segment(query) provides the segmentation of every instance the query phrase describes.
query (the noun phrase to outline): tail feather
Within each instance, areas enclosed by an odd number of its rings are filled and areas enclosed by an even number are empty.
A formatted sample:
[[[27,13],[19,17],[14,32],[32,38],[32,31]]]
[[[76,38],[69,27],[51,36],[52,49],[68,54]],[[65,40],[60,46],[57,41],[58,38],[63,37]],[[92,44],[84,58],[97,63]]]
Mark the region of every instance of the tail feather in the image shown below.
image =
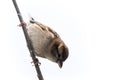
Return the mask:
[[[29,22],[31,23],[35,23],[34,18],[30,16],[32,15],[28,14],[29,18]]]
[[[35,23],[34,18],[30,16],[30,23]]]

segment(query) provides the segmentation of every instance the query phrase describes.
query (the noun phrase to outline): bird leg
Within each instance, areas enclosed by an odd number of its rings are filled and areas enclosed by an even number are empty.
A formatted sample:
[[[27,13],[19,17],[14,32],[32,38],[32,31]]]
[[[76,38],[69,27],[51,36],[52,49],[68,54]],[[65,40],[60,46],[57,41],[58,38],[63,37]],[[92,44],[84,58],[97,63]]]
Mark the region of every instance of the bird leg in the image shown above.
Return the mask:
[[[18,25],[19,27],[23,26],[27,26],[28,25],[24,22],[22,22]]]
[[[41,64],[37,58],[36,58],[34,63],[34,61],[30,62],[35,64],[33,65],[32,66],[39,64],[37,65],[41,65]]]

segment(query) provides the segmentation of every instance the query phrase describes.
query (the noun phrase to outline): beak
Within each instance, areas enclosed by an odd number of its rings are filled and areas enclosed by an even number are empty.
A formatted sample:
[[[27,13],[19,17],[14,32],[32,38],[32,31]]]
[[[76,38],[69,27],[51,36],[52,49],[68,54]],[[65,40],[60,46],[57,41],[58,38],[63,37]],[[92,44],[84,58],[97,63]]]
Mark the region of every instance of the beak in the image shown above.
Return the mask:
[[[63,62],[61,61],[59,61],[57,62],[60,68],[62,68]]]

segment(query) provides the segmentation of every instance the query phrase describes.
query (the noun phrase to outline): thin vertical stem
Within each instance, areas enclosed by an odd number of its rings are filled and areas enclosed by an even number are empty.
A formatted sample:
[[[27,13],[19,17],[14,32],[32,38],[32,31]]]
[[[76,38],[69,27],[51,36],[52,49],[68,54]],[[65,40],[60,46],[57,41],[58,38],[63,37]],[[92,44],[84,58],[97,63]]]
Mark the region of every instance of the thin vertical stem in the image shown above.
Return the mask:
[[[29,51],[32,58],[33,62],[34,63],[37,74],[39,80],[44,80],[40,69],[38,64],[35,63],[38,61],[38,60],[35,55],[34,53],[35,53],[32,43],[28,35],[27,30],[25,26],[26,25],[22,25],[22,27],[25,37]],[[20,21],[20,23],[23,23],[24,21],[22,17],[21,13],[16,2],[16,0],[12,0],[17,13],[18,17]]]

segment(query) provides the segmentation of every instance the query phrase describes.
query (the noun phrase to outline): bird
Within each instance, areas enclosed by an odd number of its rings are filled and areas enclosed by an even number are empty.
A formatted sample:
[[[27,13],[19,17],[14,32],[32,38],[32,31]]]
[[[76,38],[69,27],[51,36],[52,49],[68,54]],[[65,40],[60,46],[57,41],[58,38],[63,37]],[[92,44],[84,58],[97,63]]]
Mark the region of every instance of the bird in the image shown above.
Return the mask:
[[[41,57],[49,60],[58,64],[61,69],[63,65],[63,62],[67,59],[69,54],[69,50],[65,43],[64,42],[58,34],[58,33],[49,27],[37,21],[36,21],[31,17],[30,21],[27,24],[23,23],[22,23],[18,26],[27,25],[24,27],[26,27],[28,34],[29,37],[32,43],[33,47],[35,51],[35,55],[39,57]]]

